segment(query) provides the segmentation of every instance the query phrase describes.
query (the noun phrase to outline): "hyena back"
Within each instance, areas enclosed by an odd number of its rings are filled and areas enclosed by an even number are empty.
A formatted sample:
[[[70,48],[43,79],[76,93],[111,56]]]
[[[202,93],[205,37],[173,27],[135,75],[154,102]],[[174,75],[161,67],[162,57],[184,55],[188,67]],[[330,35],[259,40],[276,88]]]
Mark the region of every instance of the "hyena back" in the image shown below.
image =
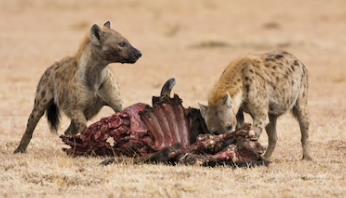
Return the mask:
[[[311,159],[309,152],[309,124],[308,101],[308,73],[304,64],[295,57],[287,52],[283,51],[275,51],[264,54],[247,56],[234,61],[226,68],[218,81],[209,94],[208,102],[208,106],[200,105],[201,111],[210,131],[222,133],[231,132],[237,127],[241,127],[244,122],[244,117],[243,113],[249,113],[253,120],[253,132],[257,139],[264,128],[268,136],[268,147],[263,157],[269,159],[274,151],[277,140],[276,124],[277,118],[286,112],[291,111],[299,123],[301,132],[301,140],[303,151],[303,159]]]
[[[102,28],[95,24],[91,27],[90,32],[84,40],[75,56],[65,58],[54,64],[45,71],[40,80],[37,87],[33,110],[30,114],[25,132],[22,137],[20,144],[14,152],[25,152],[28,145],[32,137],[35,127],[45,112],[52,131],[57,131],[59,123],[59,113],[61,109],[72,121],[64,133],[71,135],[81,132],[86,128],[86,122],[98,113],[102,107],[106,105],[111,107],[116,112],[123,110],[118,86],[108,66],[111,63],[135,63],[141,56],[140,51],[133,47],[124,37],[114,30],[110,28],[110,22],[107,21]]]

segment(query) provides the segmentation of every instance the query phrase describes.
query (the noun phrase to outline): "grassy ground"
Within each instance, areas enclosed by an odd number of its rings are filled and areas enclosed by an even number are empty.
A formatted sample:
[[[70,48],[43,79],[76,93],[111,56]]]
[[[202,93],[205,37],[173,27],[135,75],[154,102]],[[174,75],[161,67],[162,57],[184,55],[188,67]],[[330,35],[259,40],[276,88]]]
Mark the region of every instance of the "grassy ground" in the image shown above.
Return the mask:
[[[134,197],[138,195],[146,197],[212,197],[222,195],[242,197],[343,197],[346,192],[346,102],[344,98],[346,82],[346,3],[342,0],[277,1],[273,0],[257,1],[236,1],[222,0],[186,1],[182,0],[170,1],[151,0],[147,1],[92,0],[80,1],[0,0],[0,120],[0,196],[9,197],[73,196],[78,197]],[[232,169],[227,167],[211,168],[152,165],[134,165],[130,163],[103,167],[97,165],[102,159],[92,158],[69,158],[61,150],[63,145],[57,136],[49,133],[46,121],[42,120],[39,124],[26,154],[12,155],[25,128],[27,117],[31,111],[36,84],[43,71],[56,60],[64,56],[74,54],[80,41],[93,23],[101,23],[111,19],[113,28],[125,35],[145,56],[135,65],[121,65],[115,64],[111,66],[118,77],[126,106],[138,102],[149,102],[152,95],[157,95],[161,84],[170,77],[175,76],[178,83],[175,90],[184,100],[185,106],[197,106],[197,102],[205,100],[207,91],[231,59],[244,54],[282,48],[291,52],[301,59],[309,68],[311,81],[310,92],[312,153],[315,160],[311,162],[301,162],[300,133],[296,122],[289,114],[280,118],[278,125],[279,141],[270,166],[251,169]],[[93,121],[112,113],[110,109],[105,108]],[[69,123],[65,117],[60,133]],[[262,134],[261,141],[266,145],[266,135]]]

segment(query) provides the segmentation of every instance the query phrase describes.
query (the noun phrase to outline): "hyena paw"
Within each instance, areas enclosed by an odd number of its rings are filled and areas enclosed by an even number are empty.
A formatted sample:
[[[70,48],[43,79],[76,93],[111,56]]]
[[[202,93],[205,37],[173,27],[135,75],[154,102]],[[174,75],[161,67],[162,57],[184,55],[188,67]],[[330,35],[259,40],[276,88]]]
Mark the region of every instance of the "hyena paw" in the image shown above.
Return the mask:
[[[313,158],[309,155],[303,155],[302,160],[309,161],[313,161]]]
[[[272,160],[272,155],[267,153],[267,152],[263,155],[263,159],[269,162],[273,161]]]
[[[19,153],[25,153],[26,151],[26,149],[19,147],[13,152],[14,154]]]

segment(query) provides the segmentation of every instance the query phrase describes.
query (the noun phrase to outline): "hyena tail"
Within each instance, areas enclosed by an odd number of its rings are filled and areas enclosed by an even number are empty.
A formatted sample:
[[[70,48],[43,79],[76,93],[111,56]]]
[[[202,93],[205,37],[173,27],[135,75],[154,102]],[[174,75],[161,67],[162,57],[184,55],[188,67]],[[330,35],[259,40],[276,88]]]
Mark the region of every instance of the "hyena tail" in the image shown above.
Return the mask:
[[[60,112],[58,107],[53,101],[48,107],[46,111],[46,114],[48,122],[50,126],[51,131],[57,133],[58,128],[60,123]]]

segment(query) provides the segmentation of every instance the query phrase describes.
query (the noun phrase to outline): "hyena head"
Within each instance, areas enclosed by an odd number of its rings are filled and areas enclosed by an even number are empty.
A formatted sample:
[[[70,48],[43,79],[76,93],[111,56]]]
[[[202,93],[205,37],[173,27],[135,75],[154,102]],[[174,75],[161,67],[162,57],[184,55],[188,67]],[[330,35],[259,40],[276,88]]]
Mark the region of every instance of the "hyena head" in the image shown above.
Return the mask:
[[[90,34],[91,44],[92,48],[91,49],[93,53],[99,55],[101,58],[109,63],[128,63],[132,64],[136,62],[142,55],[140,51],[131,45],[130,42],[119,33],[112,29],[111,29],[109,20],[103,24],[102,28],[95,24],[91,27]]]
[[[203,117],[205,121],[209,131],[216,134],[227,133],[233,132],[235,128],[237,123],[236,115],[233,111],[232,106],[232,99],[228,94],[215,104],[209,104],[208,106],[200,104],[200,109],[202,116]]]

